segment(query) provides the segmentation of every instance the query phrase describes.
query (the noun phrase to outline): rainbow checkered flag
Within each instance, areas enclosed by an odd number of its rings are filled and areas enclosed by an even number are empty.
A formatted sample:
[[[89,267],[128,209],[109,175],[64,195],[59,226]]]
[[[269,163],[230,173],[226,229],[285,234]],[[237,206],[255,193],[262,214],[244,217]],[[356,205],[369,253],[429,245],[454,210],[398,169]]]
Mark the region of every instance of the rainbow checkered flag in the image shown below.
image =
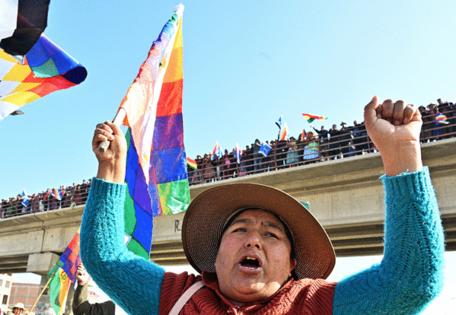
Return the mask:
[[[84,81],[87,75],[86,69],[42,33],[47,25],[47,20],[49,0],[26,0],[18,1],[0,0],[0,120],[12,114],[22,113],[21,109],[25,105],[41,98],[52,92],[74,86]]]
[[[49,292],[50,304],[57,315],[63,314],[65,310],[65,306],[69,290],[71,285],[76,280],[77,268],[80,262],[79,251],[79,231],[75,233],[75,234],[67,247],[61,255],[59,260],[53,268],[49,271],[48,275],[51,279],[49,285]]]
[[[119,108],[124,110],[126,114],[124,123],[128,128],[126,135],[128,147],[127,156],[126,181],[128,188],[125,205],[125,231],[129,250],[148,260],[152,241],[153,216],[176,214],[186,210],[190,201],[189,187],[184,146],[182,104],[183,78],[183,50],[182,25],[183,5],[179,5],[162,30],[157,40],[153,43],[146,60],[142,65],[136,78],[130,87]]]
[[[44,34],[39,39],[29,52],[25,56],[22,62],[0,49],[0,120],[13,113],[21,109],[25,105],[41,98],[52,92],[74,86],[84,81],[87,75],[86,69],[52,42]]]

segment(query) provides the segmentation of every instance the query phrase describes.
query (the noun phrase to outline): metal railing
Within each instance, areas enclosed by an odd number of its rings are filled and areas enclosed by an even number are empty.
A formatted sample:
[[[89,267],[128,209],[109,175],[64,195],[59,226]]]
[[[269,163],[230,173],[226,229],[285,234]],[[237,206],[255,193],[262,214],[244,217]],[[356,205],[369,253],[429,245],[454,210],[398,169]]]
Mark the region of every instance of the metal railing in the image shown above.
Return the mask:
[[[188,169],[188,177],[190,185],[214,182],[232,178],[268,172],[329,160],[349,158],[353,156],[376,152],[375,146],[369,138],[363,124],[346,128],[346,131],[334,136],[325,138],[312,138],[303,140],[271,141],[271,151],[266,157],[257,153],[244,151],[238,163],[233,153],[226,154],[219,159],[212,160],[209,154],[204,159],[197,159],[198,169]],[[23,205],[23,198],[19,196],[2,201],[0,211],[0,219],[33,213],[50,211],[65,208],[69,208],[85,204],[90,186],[90,180],[82,184],[66,187],[61,187],[60,194],[53,194],[49,189],[46,193],[34,194],[28,197],[29,203]],[[420,138],[422,143],[431,142],[456,136],[456,108],[451,111],[443,112],[447,117],[448,124],[438,123],[433,119],[434,115],[423,116],[423,126]]]
[[[24,202],[24,198],[20,196],[2,201],[0,211],[0,219],[5,218],[40,212],[45,212],[59,209],[76,207],[77,206],[84,205],[87,199],[90,186],[90,181],[85,183],[67,187],[61,187],[58,197],[56,193],[55,195],[50,191],[44,193],[34,194],[28,197],[28,202]]]

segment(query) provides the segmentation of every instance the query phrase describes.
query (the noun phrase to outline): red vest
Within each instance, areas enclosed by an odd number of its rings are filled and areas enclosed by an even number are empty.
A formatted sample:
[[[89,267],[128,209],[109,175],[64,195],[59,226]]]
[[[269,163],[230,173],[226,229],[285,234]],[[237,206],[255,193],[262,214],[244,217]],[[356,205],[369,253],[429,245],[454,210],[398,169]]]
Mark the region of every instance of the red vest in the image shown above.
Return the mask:
[[[290,280],[284,284],[282,288],[274,295],[266,301],[258,303],[239,306],[234,304],[224,297],[220,291],[218,286],[217,279],[214,274],[203,274],[203,281],[205,286],[197,291],[185,305],[180,314],[182,315],[203,314],[207,315],[224,314],[256,314],[260,315],[297,314],[303,315],[308,314],[328,315],[332,313],[333,296],[336,283],[326,281],[322,279],[312,279]],[[161,289],[159,312],[160,315],[167,315],[182,294],[195,282],[201,280],[201,276],[197,276],[186,273],[177,274],[171,273],[165,273]]]

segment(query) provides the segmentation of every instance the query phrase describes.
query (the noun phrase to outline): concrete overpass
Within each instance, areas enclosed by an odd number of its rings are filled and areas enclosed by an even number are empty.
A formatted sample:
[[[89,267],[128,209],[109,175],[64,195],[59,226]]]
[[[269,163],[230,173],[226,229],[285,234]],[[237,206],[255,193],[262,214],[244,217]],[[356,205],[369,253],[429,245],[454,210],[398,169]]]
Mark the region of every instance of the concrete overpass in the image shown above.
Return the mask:
[[[383,191],[378,177],[383,173],[379,154],[370,154],[334,161],[329,161],[271,172],[237,178],[215,183],[192,186],[191,191],[192,198],[210,187],[230,182],[252,182],[270,185],[284,190],[299,199],[309,201],[313,212],[327,230],[335,247],[337,256],[354,256],[376,254],[381,254],[383,249]],[[77,207],[25,215],[0,220],[0,273],[23,272],[33,272],[44,275],[55,262],[68,243],[80,224],[83,207]],[[456,250],[456,197],[454,188],[456,183],[456,138],[423,145],[423,157],[425,164],[430,167],[434,185],[437,192],[446,238],[446,250]],[[156,218],[154,225],[154,240],[151,258],[161,264],[186,264],[180,236],[183,214],[173,216]]]

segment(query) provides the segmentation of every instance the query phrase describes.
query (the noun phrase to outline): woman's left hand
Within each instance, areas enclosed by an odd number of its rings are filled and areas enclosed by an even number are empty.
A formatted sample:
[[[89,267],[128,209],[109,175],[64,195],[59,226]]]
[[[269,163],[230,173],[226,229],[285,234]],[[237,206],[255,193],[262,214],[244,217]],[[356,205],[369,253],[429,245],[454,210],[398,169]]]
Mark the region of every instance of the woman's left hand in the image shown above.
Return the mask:
[[[369,136],[374,143],[376,147],[381,153],[386,175],[396,175],[405,171],[414,171],[418,170],[422,167],[420,141],[420,134],[422,123],[421,114],[415,106],[408,104],[401,100],[394,102],[388,99],[380,105],[375,95],[370,102],[365,106],[364,115],[365,125]]]

